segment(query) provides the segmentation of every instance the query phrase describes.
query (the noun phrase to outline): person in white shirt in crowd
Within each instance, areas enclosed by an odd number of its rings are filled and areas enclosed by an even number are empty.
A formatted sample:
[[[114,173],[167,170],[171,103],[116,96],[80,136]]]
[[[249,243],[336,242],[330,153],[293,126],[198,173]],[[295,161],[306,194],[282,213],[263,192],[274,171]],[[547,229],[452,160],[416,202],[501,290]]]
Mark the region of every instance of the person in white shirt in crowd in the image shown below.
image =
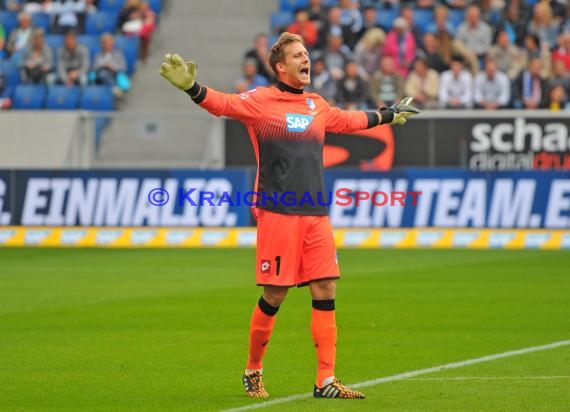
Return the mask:
[[[484,61],[484,58],[491,48],[493,33],[491,27],[480,18],[480,11],[477,6],[471,5],[467,10],[465,16],[465,20],[458,28],[456,34],[456,39],[460,41],[476,54],[479,60],[479,65],[481,68]]]
[[[484,71],[479,72],[475,77],[474,86],[474,97],[475,107],[488,110],[501,109],[508,107],[511,96],[510,90],[511,84],[508,76],[497,68],[497,63],[491,57],[486,58]]]
[[[10,34],[7,41],[6,45],[6,49],[10,55],[27,48],[31,41],[33,31],[31,15],[22,11],[18,16],[18,25]]]
[[[464,109],[473,107],[473,77],[471,73],[465,69],[462,56],[457,55],[453,55],[449,70],[443,72],[440,77],[439,103],[442,108],[453,109]]]

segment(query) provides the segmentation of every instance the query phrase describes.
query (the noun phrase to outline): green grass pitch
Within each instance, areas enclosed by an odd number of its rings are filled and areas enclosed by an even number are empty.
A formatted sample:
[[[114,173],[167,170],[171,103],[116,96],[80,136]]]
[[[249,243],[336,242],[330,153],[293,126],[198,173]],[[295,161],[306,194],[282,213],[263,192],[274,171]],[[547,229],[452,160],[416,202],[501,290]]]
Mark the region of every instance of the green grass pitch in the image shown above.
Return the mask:
[[[261,291],[254,285],[254,250],[189,249],[185,250],[13,249],[0,249],[0,410],[5,411],[212,411],[258,404],[259,400],[245,398],[240,377],[246,360],[249,317]],[[570,339],[570,252],[526,250],[339,250],[339,258],[343,279],[338,283],[337,316],[339,331],[337,375],[349,384],[488,355]],[[568,411],[570,407],[570,345],[363,388],[368,397],[364,401],[303,399],[263,408],[272,411]],[[310,300],[307,288],[291,290],[280,312],[264,364],[266,385],[272,399],[311,392],[314,378],[315,358],[310,333]]]

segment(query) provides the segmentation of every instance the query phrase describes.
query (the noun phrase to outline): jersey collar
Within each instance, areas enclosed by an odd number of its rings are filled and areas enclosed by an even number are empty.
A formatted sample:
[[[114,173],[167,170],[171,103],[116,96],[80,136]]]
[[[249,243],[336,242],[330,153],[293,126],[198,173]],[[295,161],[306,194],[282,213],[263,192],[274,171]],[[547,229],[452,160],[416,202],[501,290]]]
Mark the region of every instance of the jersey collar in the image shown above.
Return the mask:
[[[284,92],[288,92],[296,94],[303,94],[303,89],[297,89],[290,86],[280,81],[277,81],[276,85],[278,89]]]

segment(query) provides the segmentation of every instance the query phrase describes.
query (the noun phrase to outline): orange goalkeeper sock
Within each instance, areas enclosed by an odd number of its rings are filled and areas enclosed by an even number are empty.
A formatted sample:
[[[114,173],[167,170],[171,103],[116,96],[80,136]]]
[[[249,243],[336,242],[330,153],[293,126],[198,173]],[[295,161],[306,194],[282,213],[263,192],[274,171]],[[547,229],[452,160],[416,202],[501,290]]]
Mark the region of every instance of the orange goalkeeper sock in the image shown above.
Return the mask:
[[[316,385],[322,388],[324,379],[334,377],[334,372],[336,356],[336,349],[337,331],[335,313],[335,305],[334,298],[330,300],[312,300],[312,315],[311,328],[316,351],[318,365],[317,370]]]
[[[262,360],[266,350],[275,322],[275,316],[279,308],[270,305],[261,297],[253,312],[250,325],[249,357],[248,359],[246,369],[251,370],[255,370],[262,369]]]

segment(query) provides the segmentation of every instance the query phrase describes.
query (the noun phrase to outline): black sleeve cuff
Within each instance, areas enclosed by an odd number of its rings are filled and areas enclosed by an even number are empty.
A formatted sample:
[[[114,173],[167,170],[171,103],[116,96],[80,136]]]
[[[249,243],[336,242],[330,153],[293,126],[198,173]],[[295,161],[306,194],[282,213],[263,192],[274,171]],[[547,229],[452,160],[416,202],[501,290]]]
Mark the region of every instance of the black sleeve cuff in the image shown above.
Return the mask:
[[[207,88],[202,86],[196,82],[194,82],[194,85],[189,89],[185,90],[185,94],[186,92],[191,98],[194,102],[198,104],[202,102],[206,96],[207,92]]]
[[[368,122],[367,129],[378,126],[379,124],[379,120],[380,120],[378,115],[377,112],[365,112],[367,116],[368,120]]]
[[[394,112],[390,110],[386,109],[381,109],[380,111],[381,119],[382,117],[380,124],[388,124],[392,122],[394,118]]]

